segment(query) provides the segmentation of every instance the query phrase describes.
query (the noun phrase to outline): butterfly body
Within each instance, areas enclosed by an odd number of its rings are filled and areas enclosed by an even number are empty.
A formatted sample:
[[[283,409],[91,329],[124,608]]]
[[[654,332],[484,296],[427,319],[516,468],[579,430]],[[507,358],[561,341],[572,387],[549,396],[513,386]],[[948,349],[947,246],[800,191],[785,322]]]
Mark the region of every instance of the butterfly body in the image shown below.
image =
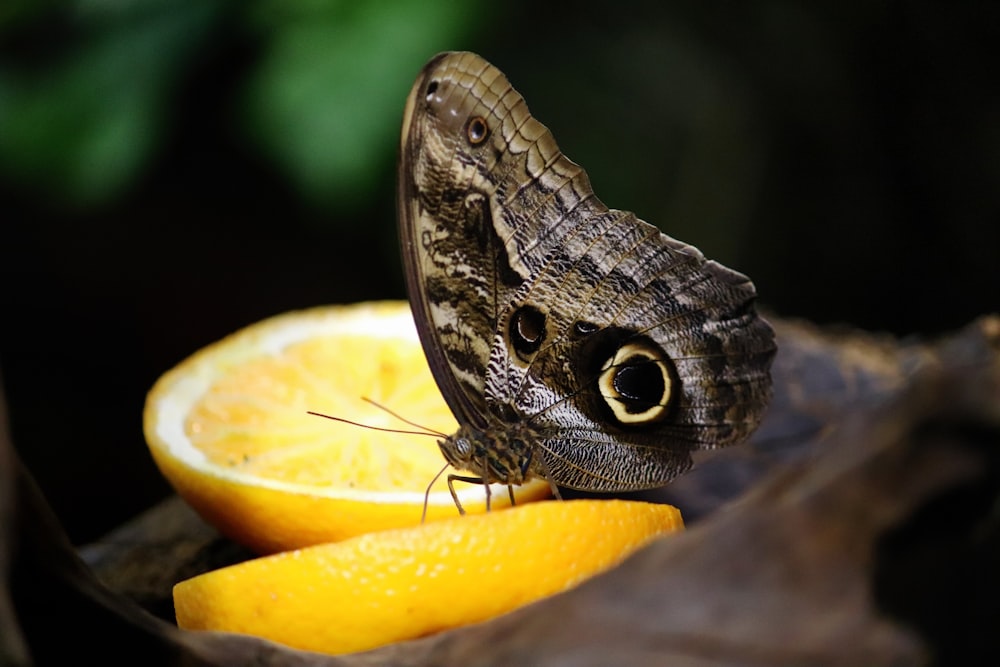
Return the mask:
[[[691,451],[737,443],[756,428],[770,395],[769,367],[775,350],[772,328],[754,312],[756,292],[749,278],[704,258],[699,250],[672,238],[628,212],[608,208],[594,194],[584,170],[561,154],[550,132],[528,113],[526,104],[500,71],[473,53],[447,53],[429,61],[413,86],[404,115],[398,193],[401,241],[411,303],[421,340],[439,387],[460,424],[459,432],[439,443],[448,463],[485,481],[516,485],[539,476],[561,486],[594,491],[621,491],[661,486],[690,466]]]
[[[494,424],[483,429],[466,424],[460,425],[456,433],[438,442],[439,446],[447,462],[457,469],[474,473],[481,482],[489,484],[495,483],[519,485],[537,477],[545,477],[539,466],[541,460],[533,456],[539,444],[538,435],[524,422],[512,424]]]

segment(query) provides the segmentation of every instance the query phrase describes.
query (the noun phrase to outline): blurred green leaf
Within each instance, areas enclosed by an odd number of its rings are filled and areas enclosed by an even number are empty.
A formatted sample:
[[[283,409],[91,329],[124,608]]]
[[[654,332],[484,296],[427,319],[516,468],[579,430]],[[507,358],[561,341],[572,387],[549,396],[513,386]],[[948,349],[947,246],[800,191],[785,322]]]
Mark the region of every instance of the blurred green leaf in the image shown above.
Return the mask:
[[[58,7],[62,0],[4,0],[0,5],[0,43],[6,35],[16,31],[19,26],[28,22],[54,7]]]
[[[75,3],[72,22],[79,39],[63,50],[57,60],[40,65],[15,62],[0,63],[0,166],[12,179],[73,205],[102,203],[120,192],[138,173],[162,135],[170,93],[186,63],[204,40],[223,1],[187,0],[169,2]]]
[[[402,111],[411,83],[426,60],[439,51],[456,48],[456,43],[469,34],[483,14],[483,3],[442,0],[385,0],[359,3],[310,0],[285,1],[268,0],[257,5],[250,16],[258,27],[268,31],[266,51],[260,66],[247,85],[245,112],[252,139],[286,172],[303,195],[317,204],[344,209],[354,208],[372,196],[383,168],[395,153]]]

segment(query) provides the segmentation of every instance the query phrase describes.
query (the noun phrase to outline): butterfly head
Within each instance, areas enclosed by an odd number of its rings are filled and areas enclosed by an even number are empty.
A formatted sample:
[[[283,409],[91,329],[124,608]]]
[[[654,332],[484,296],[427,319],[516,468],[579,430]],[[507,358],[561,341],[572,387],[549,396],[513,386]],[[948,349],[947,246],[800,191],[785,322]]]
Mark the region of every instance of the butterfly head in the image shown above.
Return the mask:
[[[488,483],[521,484],[537,476],[536,466],[539,462],[535,459],[536,441],[526,427],[508,426],[492,429],[482,429],[463,424],[456,433],[438,442],[443,455],[450,465],[457,469],[475,474]]]

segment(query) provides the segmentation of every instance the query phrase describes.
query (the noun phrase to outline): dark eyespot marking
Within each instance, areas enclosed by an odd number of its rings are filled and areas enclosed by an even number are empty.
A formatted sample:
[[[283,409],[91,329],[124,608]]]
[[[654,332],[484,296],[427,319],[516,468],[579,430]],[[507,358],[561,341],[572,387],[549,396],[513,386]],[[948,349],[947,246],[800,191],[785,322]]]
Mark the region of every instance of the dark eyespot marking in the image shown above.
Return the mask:
[[[614,375],[612,382],[614,387],[629,413],[636,413],[656,405],[663,398],[665,387],[664,377],[659,367],[649,359],[640,355],[635,355],[625,360]]]
[[[486,120],[480,116],[476,116],[470,119],[466,127],[466,133],[469,143],[474,146],[482,143],[489,137],[489,129]]]
[[[439,82],[436,80],[432,80],[427,84],[425,98],[429,101],[434,94],[437,90],[439,86]]]
[[[676,373],[671,362],[663,350],[651,340],[644,338],[625,341],[604,363],[598,379],[599,394],[615,420],[625,426],[634,426],[652,423],[663,419],[667,414],[676,389]]]
[[[587,321],[579,320],[574,323],[573,330],[574,335],[578,337],[584,337],[590,335],[598,330],[598,325]]]
[[[528,357],[538,350],[545,338],[545,332],[546,317],[542,312],[533,306],[525,305],[516,310],[510,318],[509,333],[511,344],[521,359]]]

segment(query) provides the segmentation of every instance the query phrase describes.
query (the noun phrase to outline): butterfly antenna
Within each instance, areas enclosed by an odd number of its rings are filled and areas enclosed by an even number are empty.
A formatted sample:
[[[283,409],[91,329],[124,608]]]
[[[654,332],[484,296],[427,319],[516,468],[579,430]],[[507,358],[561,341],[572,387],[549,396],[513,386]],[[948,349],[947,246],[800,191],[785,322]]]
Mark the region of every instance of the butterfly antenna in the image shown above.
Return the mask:
[[[342,418],[311,411],[307,411],[308,414],[351,425],[373,430],[392,433],[419,435],[434,437],[446,437],[439,433],[428,429],[424,431],[415,431],[387,428],[379,427],[361,423]],[[418,428],[422,428],[417,425],[413,425]]]
[[[421,429],[426,432],[442,438],[446,438],[447,434],[439,432],[414,422],[401,416],[401,415],[381,404],[367,397],[361,397],[363,401],[367,402],[375,407],[384,411],[393,417],[413,427]]]

